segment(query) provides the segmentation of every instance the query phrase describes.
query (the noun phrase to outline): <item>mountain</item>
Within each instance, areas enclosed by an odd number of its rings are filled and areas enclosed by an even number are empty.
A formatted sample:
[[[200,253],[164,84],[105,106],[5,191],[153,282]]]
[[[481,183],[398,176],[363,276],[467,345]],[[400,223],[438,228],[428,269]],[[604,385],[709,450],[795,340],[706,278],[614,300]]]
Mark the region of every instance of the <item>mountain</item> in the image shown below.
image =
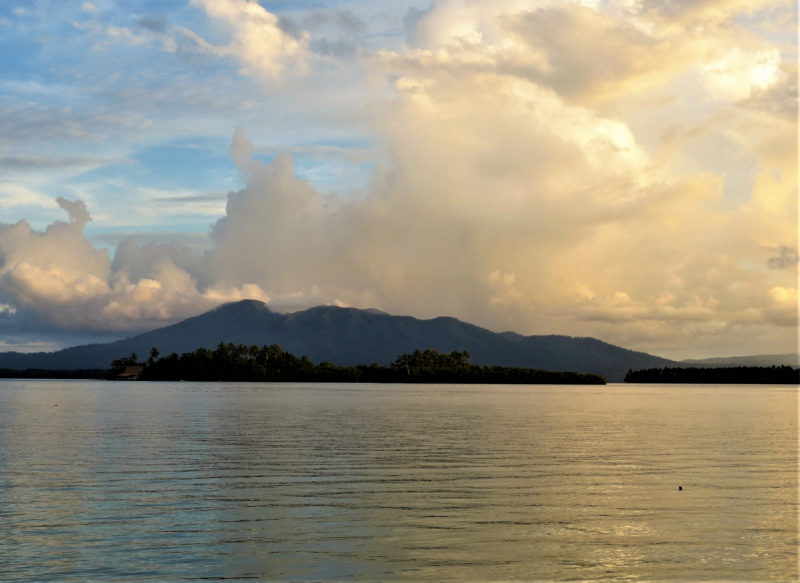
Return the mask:
[[[152,347],[157,347],[162,355],[192,351],[199,347],[214,348],[222,341],[250,345],[280,344],[283,349],[299,356],[306,355],[315,363],[327,361],[341,365],[369,364],[375,362],[386,365],[394,361],[398,355],[432,347],[441,352],[468,350],[473,364],[512,366],[550,370],[600,374],[613,382],[621,382],[628,370],[678,365],[673,361],[618,347],[595,339],[563,336],[525,336],[510,332],[497,333],[448,317],[421,320],[412,317],[390,315],[379,311],[323,306],[288,314],[274,313],[262,302],[245,300],[224,305],[198,316],[130,338],[106,344],[93,344],[73,347],[50,353],[0,353],[0,368],[84,369],[108,367],[111,361],[135,352],[144,360]]]
[[[707,367],[738,366],[756,366],[760,367],[779,366],[789,366],[796,367],[800,366],[800,355],[789,353],[790,354],[757,355],[734,357],[720,357],[704,359],[693,359],[680,361],[680,365],[685,366]]]

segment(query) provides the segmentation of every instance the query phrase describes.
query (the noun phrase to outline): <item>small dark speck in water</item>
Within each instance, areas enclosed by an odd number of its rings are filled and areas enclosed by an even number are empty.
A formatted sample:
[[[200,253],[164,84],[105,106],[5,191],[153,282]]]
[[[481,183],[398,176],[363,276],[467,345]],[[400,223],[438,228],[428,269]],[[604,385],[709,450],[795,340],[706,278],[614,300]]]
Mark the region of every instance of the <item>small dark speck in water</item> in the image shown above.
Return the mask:
[[[682,486],[679,486],[679,491],[682,491]]]

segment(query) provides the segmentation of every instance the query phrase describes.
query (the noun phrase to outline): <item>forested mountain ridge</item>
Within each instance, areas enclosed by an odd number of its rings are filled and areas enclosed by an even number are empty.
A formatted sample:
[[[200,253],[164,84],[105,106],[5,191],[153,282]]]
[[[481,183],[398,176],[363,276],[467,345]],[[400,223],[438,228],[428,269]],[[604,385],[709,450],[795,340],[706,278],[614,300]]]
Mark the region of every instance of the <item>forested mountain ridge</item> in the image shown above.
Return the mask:
[[[376,363],[387,366],[400,354],[412,352],[419,348],[432,348],[441,352],[470,351],[473,364],[517,367],[598,374],[613,382],[621,382],[628,370],[678,365],[673,361],[625,349],[591,338],[577,338],[565,336],[525,336],[514,333],[498,333],[449,317],[422,320],[408,316],[394,316],[374,310],[321,306],[289,314],[272,312],[265,304],[252,299],[225,305],[175,324],[112,343],[77,346],[50,353],[0,353],[0,368],[23,369],[31,368],[56,369],[106,368],[111,361],[135,352],[145,356],[153,346],[163,355],[193,351],[200,347],[213,349],[221,342],[259,346],[278,344],[286,351],[306,356],[314,362],[327,362],[348,366]]]

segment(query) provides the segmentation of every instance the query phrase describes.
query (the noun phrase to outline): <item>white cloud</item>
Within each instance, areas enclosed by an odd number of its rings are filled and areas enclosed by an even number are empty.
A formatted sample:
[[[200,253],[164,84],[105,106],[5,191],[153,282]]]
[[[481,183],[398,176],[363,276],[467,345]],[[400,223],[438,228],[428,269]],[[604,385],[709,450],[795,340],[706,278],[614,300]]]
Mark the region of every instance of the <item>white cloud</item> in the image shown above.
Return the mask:
[[[733,49],[722,59],[706,64],[703,69],[705,83],[713,97],[736,101],[748,98],[756,90],[765,90],[778,81],[781,60],[779,50],[774,49],[748,53],[738,49]]]
[[[253,0],[191,0],[192,4],[201,8],[211,17],[229,24],[233,32],[233,40],[229,45],[222,47],[210,45],[195,35],[192,35],[203,47],[220,55],[229,55],[238,58],[243,63],[242,74],[263,75],[275,79],[280,77],[287,63],[292,63],[301,72],[304,68],[304,62],[307,52],[308,37],[304,34],[297,38],[287,34],[278,26],[278,17],[266,10]]]
[[[0,169],[25,170],[34,170],[39,171],[43,169],[76,168],[90,168],[114,164],[129,164],[133,161],[122,158],[107,158],[81,155],[61,158],[31,157],[20,157],[16,156],[8,157],[0,157]]]
[[[34,205],[44,207],[55,207],[56,205],[53,199],[44,195],[33,189],[24,182],[13,180],[2,180],[0,183],[0,208],[6,208],[18,206],[29,206]]]
[[[93,4],[89,2],[86,2],[82,4],[81,8],[83,11],[93,15],[93,16],[97,16],[100,12],[98,8]]]

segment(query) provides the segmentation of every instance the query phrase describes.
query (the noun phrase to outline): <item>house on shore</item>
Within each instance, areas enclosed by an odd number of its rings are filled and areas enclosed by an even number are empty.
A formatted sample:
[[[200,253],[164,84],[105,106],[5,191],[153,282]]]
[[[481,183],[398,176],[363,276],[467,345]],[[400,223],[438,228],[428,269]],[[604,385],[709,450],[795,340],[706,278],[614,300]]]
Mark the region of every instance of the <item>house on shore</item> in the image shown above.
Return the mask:
[[[117,378],[117,380],[140,380],[141,375],[144,369],[144,366],[127,366],[123,372]]]

